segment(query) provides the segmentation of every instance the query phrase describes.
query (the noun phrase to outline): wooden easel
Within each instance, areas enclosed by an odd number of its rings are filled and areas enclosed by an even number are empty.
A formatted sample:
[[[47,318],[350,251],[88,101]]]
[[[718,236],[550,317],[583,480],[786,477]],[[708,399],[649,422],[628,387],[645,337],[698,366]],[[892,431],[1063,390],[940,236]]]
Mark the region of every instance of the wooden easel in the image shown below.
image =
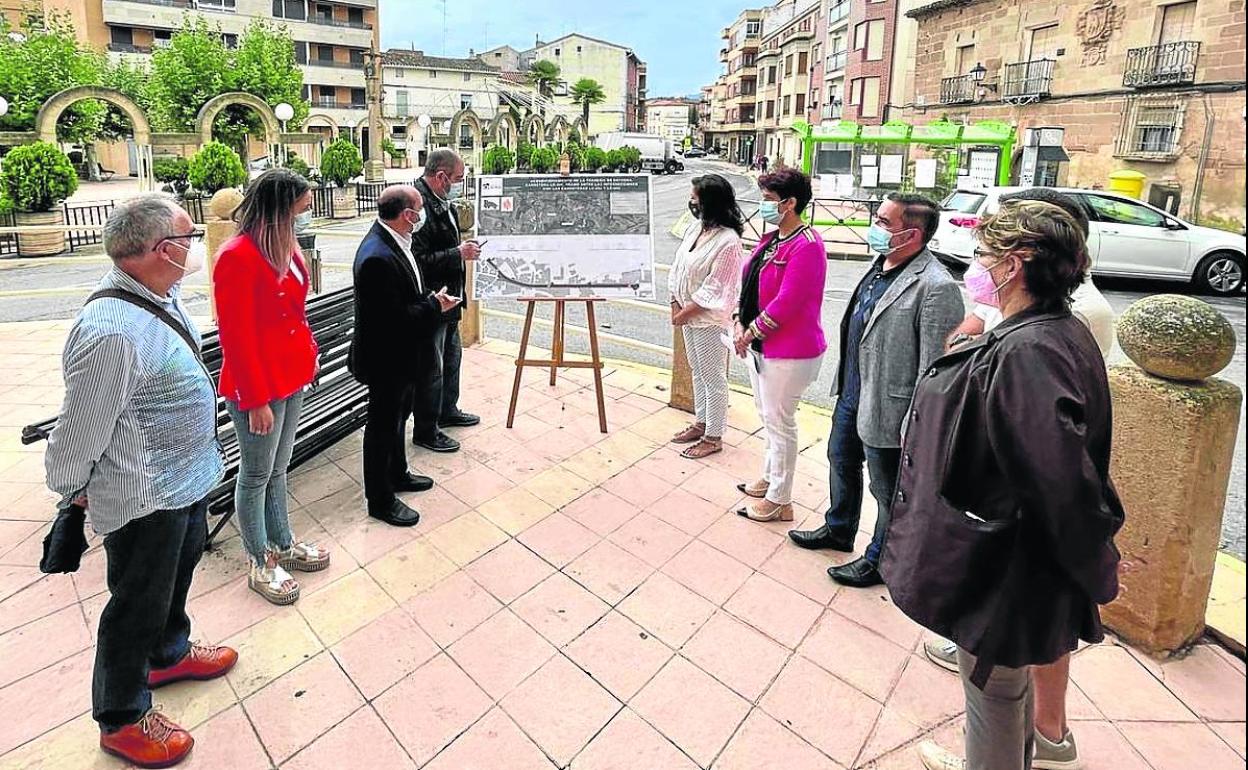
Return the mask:
[[[600,431],[607,434],[607,427],[602,379],[602,363],[599,350],[594,305],[602,298],[521,298],[527,307],[506,426],[513,427],[524,367],[549,368],[549,383],[552,387],[556,384],[558,368],[562,367],[593,370]],[[590,361],[568,361],[564,360],[566,305],[571,302],[584,303],[586,309],[590,348]],[[533,360],[526,358],[536,305],[540,302],[555,302],[552,336],[551,358],[547,360]]]

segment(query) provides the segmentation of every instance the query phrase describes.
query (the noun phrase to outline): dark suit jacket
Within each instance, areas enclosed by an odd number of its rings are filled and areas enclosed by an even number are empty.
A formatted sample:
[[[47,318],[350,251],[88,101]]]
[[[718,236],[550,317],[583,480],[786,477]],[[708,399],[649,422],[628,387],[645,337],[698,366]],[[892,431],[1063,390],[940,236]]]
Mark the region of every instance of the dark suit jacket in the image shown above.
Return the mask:
[[[413,251],[422,268],[422,275],[427,281],[427,288],[433,292],[445,285],[449,294],[466,298],[464,292],[466,273],[464,262],[458,250],[461,240],[459,230],[449,219],[455,215],[448,205],[435,195],[422,177],[414,184],[424,200],[425,225],[413,236]],[[462,304],[443,316],[444,321],[458,321],[462,316]]]
[[[349,356],[349,368],[356,379],[365,384],[389,382],[414,381],[422,368],[421,357],[413,352],[424,348],[412,342],[430,337],[444,317],[432,292],[439,287],[425,280],[421,291],[411,264],[396,240],[376,221],[357,249],[353,267],[355,325]]]

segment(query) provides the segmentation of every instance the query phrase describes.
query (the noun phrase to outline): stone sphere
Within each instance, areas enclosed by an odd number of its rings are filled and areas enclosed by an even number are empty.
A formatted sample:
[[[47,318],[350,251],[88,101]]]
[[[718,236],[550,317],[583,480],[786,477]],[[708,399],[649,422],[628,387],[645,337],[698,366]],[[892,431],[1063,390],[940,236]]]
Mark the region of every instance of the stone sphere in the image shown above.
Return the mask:
[[[1118,341],[1125,354],[1143,370],[1153,375],[1171,380],[1196,381],[1205,379],[1224,369],[1232,359],[1237,343],[1233,328],[1228,320],[1208,303],[1191,297],[1179,295],[1157,295],[1135,302],[1120,317],[1117,328]]]
[[[209,208],[210,213],[218,219],[225,220],[230,219],[244,198],[242,194],[237,188],[225,188],[215,192],[210,201]]]

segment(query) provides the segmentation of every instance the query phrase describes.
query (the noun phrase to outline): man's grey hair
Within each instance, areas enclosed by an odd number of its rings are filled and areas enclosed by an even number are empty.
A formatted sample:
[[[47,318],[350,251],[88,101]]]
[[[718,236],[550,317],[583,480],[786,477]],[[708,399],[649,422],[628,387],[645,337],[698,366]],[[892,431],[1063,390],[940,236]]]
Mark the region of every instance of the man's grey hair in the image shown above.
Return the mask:
[[[429,153],[424,169],[424,177],[433,177],[440,171],[444,172],[449,175],[453,175],[457,167],[462,161],[456,152],[449,148],[438,148]]]
[[[116,205],[104,223],[103,240],[106,253],[114,260],[122,260],[141,256],[151,250],[156,242],[173,234],[176,217],[182,210],[173,197],[162,193],[147,193],[126,200]]]

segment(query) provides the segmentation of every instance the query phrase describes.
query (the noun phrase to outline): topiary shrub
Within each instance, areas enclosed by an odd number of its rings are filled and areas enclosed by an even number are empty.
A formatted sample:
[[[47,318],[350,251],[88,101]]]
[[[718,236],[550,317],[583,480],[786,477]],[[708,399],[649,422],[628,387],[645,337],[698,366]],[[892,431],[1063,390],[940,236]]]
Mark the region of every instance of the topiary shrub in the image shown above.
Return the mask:
[[[45,212],[53,210],[58,204],[73,194],[78,186],[78,178],[73,166],[66,155],[55,144],[45,142],[36,143],[14,147],[4,158],[3,172],[0,176],[0,186],[15,210],[26,212]]]
[[[332,143],[323,153],[320,166],[321,175],[328,181],[339,187],[344,187],[354,178],[360,175],[363,169],[362,157],[358,148],[349,140],[345,138],[340,138]]]
[[[515,154],[505,146],[496,144],[486,149],[482,158],[483,171],[488,174],[505,174],[511,171],[516,165]]]
[[[226,144],[213,141],[203,146],[188,162],[188,179],[195,189],[209,196],[222,189],[241,186],[248,179],[247,173],[238,154]]]
[[[641,153],[638,148],[626,145],[620,148],[622,164],[623,170],[639,170],[641,166]]]
[[[574,172],[581,171],[585,168],[585,159],[587,148],[575,143],[569,142],[565,148],[565,152],[568,154],[570,163],[570,170]]]
[[[616,148],[606,152],[606,159],[605,166],[608,171],[616,171],[622,169],[625,164],[625,156],[621,148]]]
[[[153,174],[156,181],[166,184],[179,196],[184,196],[190,186],[189,175],[189,164],[186,158],[178,156],[167,156],[153,159]]]
[[[592,172],[596,172],[603,168],[607,163],[607,152],[598,147],[589,147],[585,149],[583,168],[587,171]]]
[[[557,167],[559,162],[559,155],[555,148],[547,146],[536,150],[532,154],[531,161],[531,165],[534,171],[538,173],[548,173]]]

